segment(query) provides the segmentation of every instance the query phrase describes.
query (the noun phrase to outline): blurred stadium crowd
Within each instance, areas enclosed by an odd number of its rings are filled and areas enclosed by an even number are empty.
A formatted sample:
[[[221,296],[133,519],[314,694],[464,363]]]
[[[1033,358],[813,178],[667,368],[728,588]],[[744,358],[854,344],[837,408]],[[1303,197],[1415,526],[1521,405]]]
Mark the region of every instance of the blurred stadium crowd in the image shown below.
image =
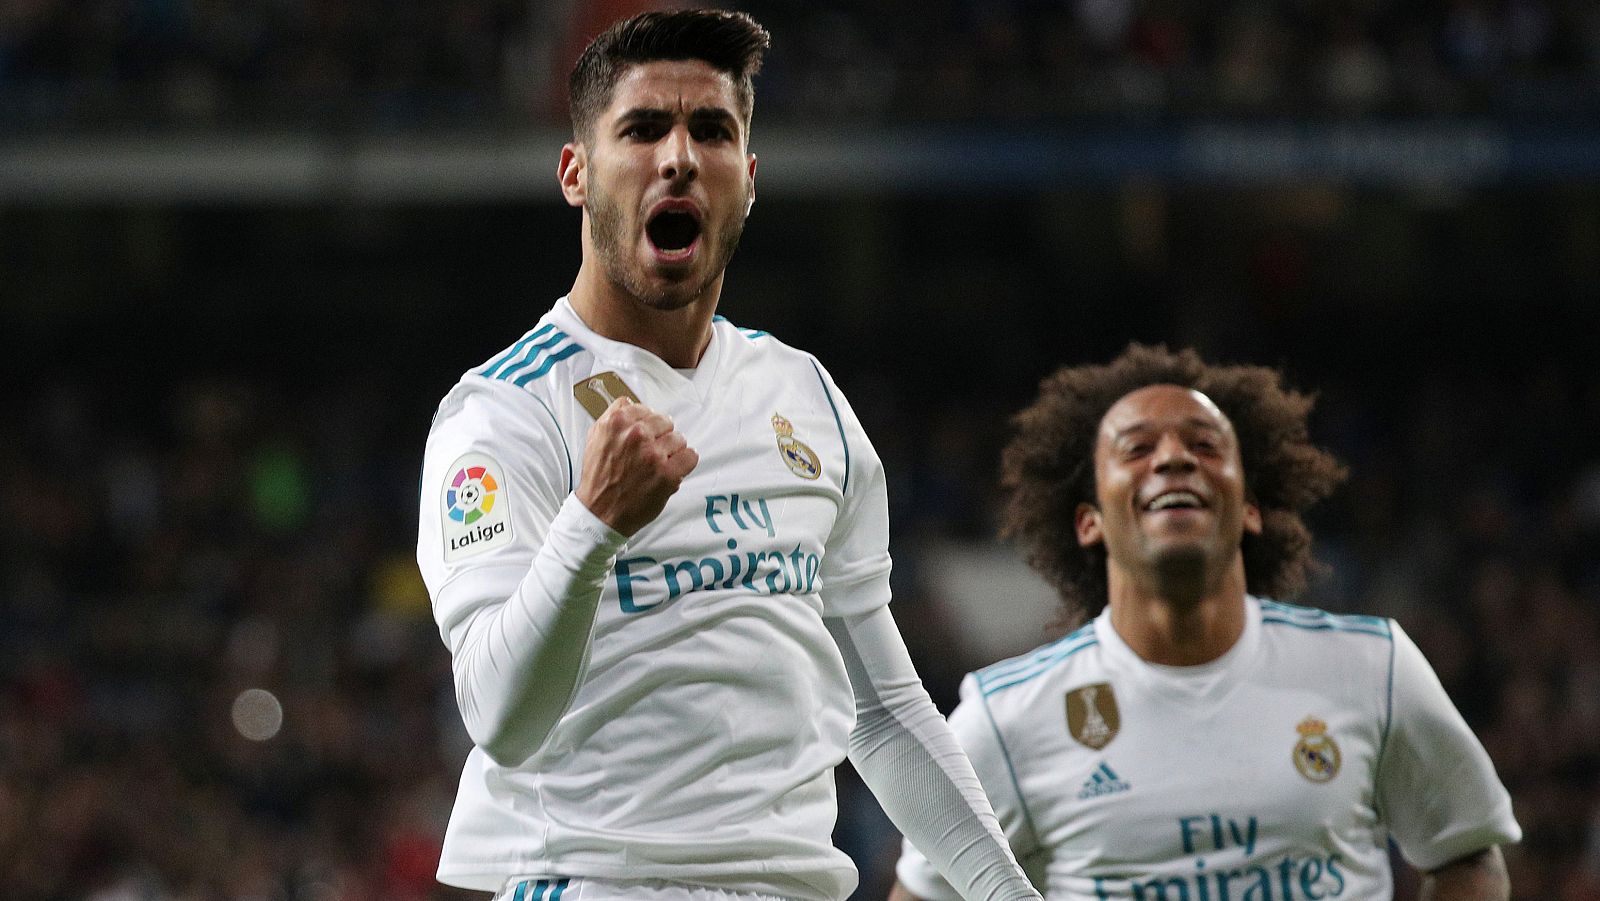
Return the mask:
[[[456,375],[520,333],[569,282],[576,265],[575,216],[552,199],[539,209],[0,209],[0,408],[9,411],[0,434],[0,897],[22,901],[377,901],[478,897],[435,886],[432,873],[466,745],[448,667],[413,560],[418,465],[429,414]],[[765,197],[731,271],[724,312],[820,355],[850,394],[890,472],[898,617],[935,700],[948,709],[961,673],[987,663],[962,624],[986,599],[952,596],[929,562],[956,546],[992,549],[994,470],[1007,416],[1055,364],[1108,358],[1131,338],[1195,346],[1218,359],[1284,365],[1294,386],[1321,392],[1314,434],[1352,465],[1353,479],[1312,521],[1328,571],[1302,600],[1334,609],[1395,615],[1417,640],[1498,764],[1527,836],[1508,856],[1517,899],[1600,900],[1600,373],[1600,193],[1591,185],[1466,191],[1287,187],[1217,190],[1135,184],[970,197]],[[1461,117],[1591,125],[1600,111],[1600,6],[1584,0],[1198,4],[1156,0],[943,0],[927,1],[742,3],[780,36],[760,83],[760,122],[1072,121],[1251,116]],[[104,130],[461,129],[560,124],[563,68],[577,42],[640,3],[16,0],[0,3],[0,132],[73,134]],[[839,840],[863,867],[862,898],[883,898],[898,843],[849,771],[842,772]],[[269,690],[283,710],[239,707],[249,689]]]
[[[780,36],[761,87],[763,115],[783,120],[817,115],[875,121],[1034,120],[1083,115],[1141,118],[1171,114],[1477,114],[1582,119],[1600,112],[1600,9],[1585,0],[1439,0],[1427,3],[1279,1],[1200,4],[1161,0],[877,0],[873,2],[758,0],[743,5]],[[183,129],[221,127],[425,128],[514,126],[563,119],[563,76],[579,45],[609,20],[649,4],[606,2],[303,0],[261,3],[196,0],[24,0],[0,6],[0,120],[25,130],[85,130],[154,125]]]

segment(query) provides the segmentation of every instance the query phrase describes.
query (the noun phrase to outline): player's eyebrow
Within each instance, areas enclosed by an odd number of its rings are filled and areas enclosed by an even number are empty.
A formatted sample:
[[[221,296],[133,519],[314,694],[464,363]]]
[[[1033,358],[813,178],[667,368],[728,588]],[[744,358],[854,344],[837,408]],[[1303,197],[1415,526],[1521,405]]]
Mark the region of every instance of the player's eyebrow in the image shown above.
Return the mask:
[[[676,118],[675,114],[667,108],[657,107],[635,107],[626,110],[619,114],[616,121],[618,125],[646,122],[657,124],[669,123]],[[689,123],[698,124],[718,123],[733,129],[739,120],[733,113],[723,107],[700,107],[691,111],[688,116]]]
[[[618,125],[644,122],[661,123],[670,122],[673,118],[673,114],[666,109],[657,107],[635,107],[624,111],[618,115],[616,121]]]
[[[1210,420],[1195,415],[1184,419],[1181,424],[1186,428],[1204,430],[1221,435],[1225,431],[1222,426]],[[1147,420],[1139,420],[1113,433],[1112,439],[1117,440],[1132,435],[1155,431],[1157,426]]]

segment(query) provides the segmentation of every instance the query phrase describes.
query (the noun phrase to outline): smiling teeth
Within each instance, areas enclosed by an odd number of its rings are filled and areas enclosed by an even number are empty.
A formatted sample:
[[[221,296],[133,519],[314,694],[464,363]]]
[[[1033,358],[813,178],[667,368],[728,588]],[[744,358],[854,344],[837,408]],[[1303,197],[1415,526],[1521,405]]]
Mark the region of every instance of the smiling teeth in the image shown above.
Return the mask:
[[[1179,491],[1166,493],[1159,496],[1146,505],[1147,510],[1154,511],[1177,507],[1202,507],[1199,496],[1191,492]]]

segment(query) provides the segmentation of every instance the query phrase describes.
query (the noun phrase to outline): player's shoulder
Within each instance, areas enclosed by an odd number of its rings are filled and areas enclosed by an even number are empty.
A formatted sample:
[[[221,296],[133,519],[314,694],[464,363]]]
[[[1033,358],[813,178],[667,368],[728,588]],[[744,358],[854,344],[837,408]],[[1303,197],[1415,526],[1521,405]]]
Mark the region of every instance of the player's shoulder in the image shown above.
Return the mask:
[[[558,310],[551,310],[538,324],[516,340],[464,374],[460,383],[479,390],[501,391],[515,389],[537,394],[550,391],[554,385],[569,384],[574,380],[571,373],[591,362],[584,359],[590,351],[575,333],[577,329],[565,326]]]
[[[1317,608],[1291,604],[1260,597],[1261,621],[1264,634],[1283,639],[1321,643],[1352,641],[1359,642],[1376,640],[1388,645],[1393,641],[1395,626],[1391,619],[1373,615],[1335,613]]]
[[[1021,655],[1000,661],[970,674],[964,687],[964,701],[980,702],[988,707],[996,717],[1003,717],[1008,710],[1029,711],[1037,694],[1055,694],[1063,681],[1076,683],[1086,673],[1100,668],[1099,643],[1093,620],[1063,637]]]
[[[575,378],[571,368],[585,364],[588,349],[555,318],[553,311],[520,337],[464,372],[441,400],[434,414],[430,431],[437,434],[442,428],[474,430],[474,426],[508,413],[524,413],[541,408],[554,416],[563,385],[570,386]]]
[[[755,363],[762,366],[797,367],[809,367],[816,361],[812,355],[786,343],[777,336],[765,329],[737,324],[719,313],[713,319],[713,328],[717,330],[720,340],[726,341],[730,354],[745,363]]]

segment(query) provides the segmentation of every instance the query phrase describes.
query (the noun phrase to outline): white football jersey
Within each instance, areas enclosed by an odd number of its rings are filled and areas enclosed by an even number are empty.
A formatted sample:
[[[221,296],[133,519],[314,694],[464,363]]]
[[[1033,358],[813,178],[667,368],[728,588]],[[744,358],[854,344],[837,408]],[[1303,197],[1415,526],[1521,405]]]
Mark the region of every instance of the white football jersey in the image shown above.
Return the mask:
[[[815,359],[760,331],[737,328],[719,316],[699,367],[685,375],[644,350],[594,334],[563,299],[525,337],[463,377],[439,407],[428,441],[423,472],[419,558],[446,644],[461,624],[505,601],[527,574],[547,527],[577,483],[593,413],[624,392],[669,417],[701,459],[658,518],[629,539],[610,567],[593,626],[588,661],[570,706],[532,758],[517,766],[500,766],[475,747],[466,762],[438,873],[444,883],[493,891],[515,874],[664,879],[820,900],[846,897],[856,884],[855,867],[830,841],[836,810],[832,770],[845,756],[855,705],[843,660],[822,618],[866,613],[888,603],[887,502],[881,463],[844,397]]]
[[[1047,899],[1165,899],[1169,901],[1311,901],[1327,898],[1386,899],[1393,895],[1386,842],[1391,835],[1411,864],[1429,870],[1473,851],[1521,838],[1508,797],[1483,749],[1450,701],[1419,650],[1391,619],[1343,615],[1248,598],[1246,627],[1238,643],[1215,662],[1191,667],[1160,666],[1141,660],[1113,629],[1108,611],[1060,641],[968,676],[951,723],[976,768],[1019,859]],[[896,872],[901,882],[920,898],[954,901],[958,897],[908,842]]]

